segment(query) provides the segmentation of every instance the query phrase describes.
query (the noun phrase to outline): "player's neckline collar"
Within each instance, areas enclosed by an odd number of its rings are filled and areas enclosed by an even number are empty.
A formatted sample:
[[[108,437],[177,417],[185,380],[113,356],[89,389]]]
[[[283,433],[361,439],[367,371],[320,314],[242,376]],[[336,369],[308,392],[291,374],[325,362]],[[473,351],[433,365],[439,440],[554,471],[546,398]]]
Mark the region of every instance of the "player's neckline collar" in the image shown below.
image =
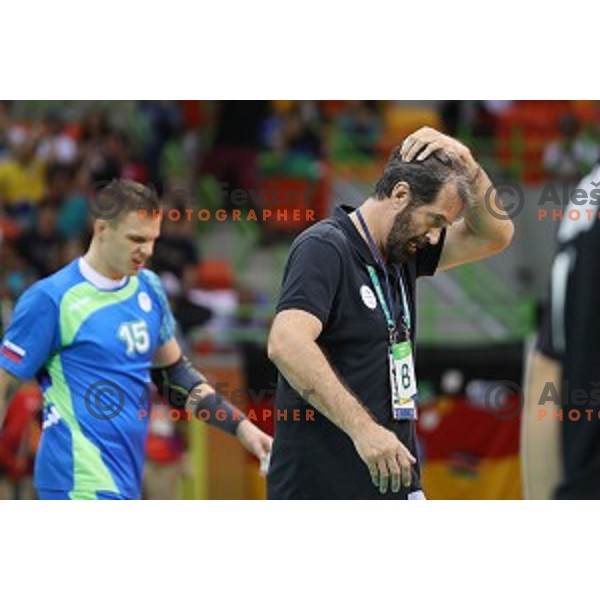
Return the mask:
[[[99,273],[86,261],[84,257],[80,257],[78,260],[78,266],[81,274],[86,280],[97,288],[102,291],[114,291],[123,288],[129,282],[129,277],[125,276],[119,280],[110,279]]]

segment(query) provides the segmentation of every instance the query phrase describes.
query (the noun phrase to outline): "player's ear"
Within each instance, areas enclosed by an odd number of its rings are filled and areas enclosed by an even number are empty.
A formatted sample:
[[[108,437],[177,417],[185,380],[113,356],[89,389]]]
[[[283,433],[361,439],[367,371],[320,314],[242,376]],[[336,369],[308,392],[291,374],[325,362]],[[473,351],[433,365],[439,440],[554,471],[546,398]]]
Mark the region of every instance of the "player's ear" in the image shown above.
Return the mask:
[[[93,224],[94,236],[97,236],[102,237],[108,228],[109,225],[107,220],[102,219],[96,219]]]
[[[400,212],[404,210],[408,205],[410,201],[411,195],[410,185],[403,181],[401,181],[396,184],[392,190],[391,197],[393,205],[395,211]]]

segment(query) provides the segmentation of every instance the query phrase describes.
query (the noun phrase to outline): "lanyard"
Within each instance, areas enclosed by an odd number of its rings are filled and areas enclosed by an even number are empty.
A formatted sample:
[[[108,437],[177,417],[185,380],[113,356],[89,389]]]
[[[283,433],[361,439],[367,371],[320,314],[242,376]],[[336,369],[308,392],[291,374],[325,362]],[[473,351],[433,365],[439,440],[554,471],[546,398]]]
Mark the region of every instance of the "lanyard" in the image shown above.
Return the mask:
[[[397,328],[389,309],[392,304],[391,299],[391,289],[387,269],[382,257],[371,235],[365,220],[361,213],[360,209],[357,209],[357,215],[360,223],[365,233],[373,257],[384,273],[386,285],[386,294],[384,294],[379,278],[374,267],[370,265],[367,265],[368,272],[376,292],[386,320],[390,337],[390,344],[396,343],[397,335]],[[402,299],[402,320],[404,329],[408,338],[410,338],[411,322],[410,313],[402,275],[396,264],[395,269],[398,279],[400,287]]]

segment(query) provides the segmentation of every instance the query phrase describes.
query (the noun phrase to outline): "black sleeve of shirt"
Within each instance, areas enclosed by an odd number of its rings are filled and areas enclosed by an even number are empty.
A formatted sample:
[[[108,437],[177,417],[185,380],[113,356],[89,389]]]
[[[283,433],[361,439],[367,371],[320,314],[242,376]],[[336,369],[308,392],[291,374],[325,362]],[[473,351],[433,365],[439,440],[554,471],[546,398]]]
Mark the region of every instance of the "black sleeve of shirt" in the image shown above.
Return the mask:
[[[543,312],[543,315],[536,343],[536,350],[547,357],[557,360],[561,360],[562,356],[560,352],[557,352],[554,346],[552,331],[552,308],[550,302]]]
[[[565,274],[564,271],[559,277],[567,277],[563,283],[556,281],[558,274],[555,270],[556,260],[562,253],[572,252],[574,257],[576,251],[573,244],[564,244],[559,247],[552,264],[548,286],[547,303],[543,311],[540,326],[536,343],[536,350],[549,358],[562,361],[564,352],[559,348],[558,349],[555,337],[557,334],[554,330],[553,318],[560,318],[562,323],[565,323],[565,314],[553,316],[557,309],[554,305],[556,298],[553,297],[553,289],[556,283],[559,289],[565,288],[565,303],[567,299],[567,296],[571,296],[573,292],[571,289],[572,273]],[[562,310],[566,310],[566,303]]]
[[[427,245],[423,248],[418,250],[416,256],[416,276],[430,276],[434,274],[437,269],[446,237],[446,228],[442,229],[438,243],[434,245]]]
[[[305,310],[319,319],[324,325],[327,321],[331,310],[341,277],[342,259],[337,249],[329,242],[316,237],[306,237],[292,247],[284,273],[281,295],[277,307],[277,312],[289,309],[298,309]]]

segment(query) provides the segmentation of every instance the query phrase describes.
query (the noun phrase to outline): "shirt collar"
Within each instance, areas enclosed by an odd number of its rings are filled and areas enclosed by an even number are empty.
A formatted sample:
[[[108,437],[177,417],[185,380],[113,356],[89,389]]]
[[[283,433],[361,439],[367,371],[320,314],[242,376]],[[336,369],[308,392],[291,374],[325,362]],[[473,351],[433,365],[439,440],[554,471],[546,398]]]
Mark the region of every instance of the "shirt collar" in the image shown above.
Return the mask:
[[[84,257],[80,257],[78,263],[79,269],[82,276],[90,283],[99,289],[105,291],[118,289],[128,282],[128,277],[126,276],[119,280],[114,280],[104,276],[97,271],[86,261]]]
[[[349,237],[354,249],[363,261],[368,264],[374,264],[374,260],[369,247],[366,241],[361,235],[349,216],[355,209],[355,207],[342,204],[335,207],[332,217],[333,219]]]

